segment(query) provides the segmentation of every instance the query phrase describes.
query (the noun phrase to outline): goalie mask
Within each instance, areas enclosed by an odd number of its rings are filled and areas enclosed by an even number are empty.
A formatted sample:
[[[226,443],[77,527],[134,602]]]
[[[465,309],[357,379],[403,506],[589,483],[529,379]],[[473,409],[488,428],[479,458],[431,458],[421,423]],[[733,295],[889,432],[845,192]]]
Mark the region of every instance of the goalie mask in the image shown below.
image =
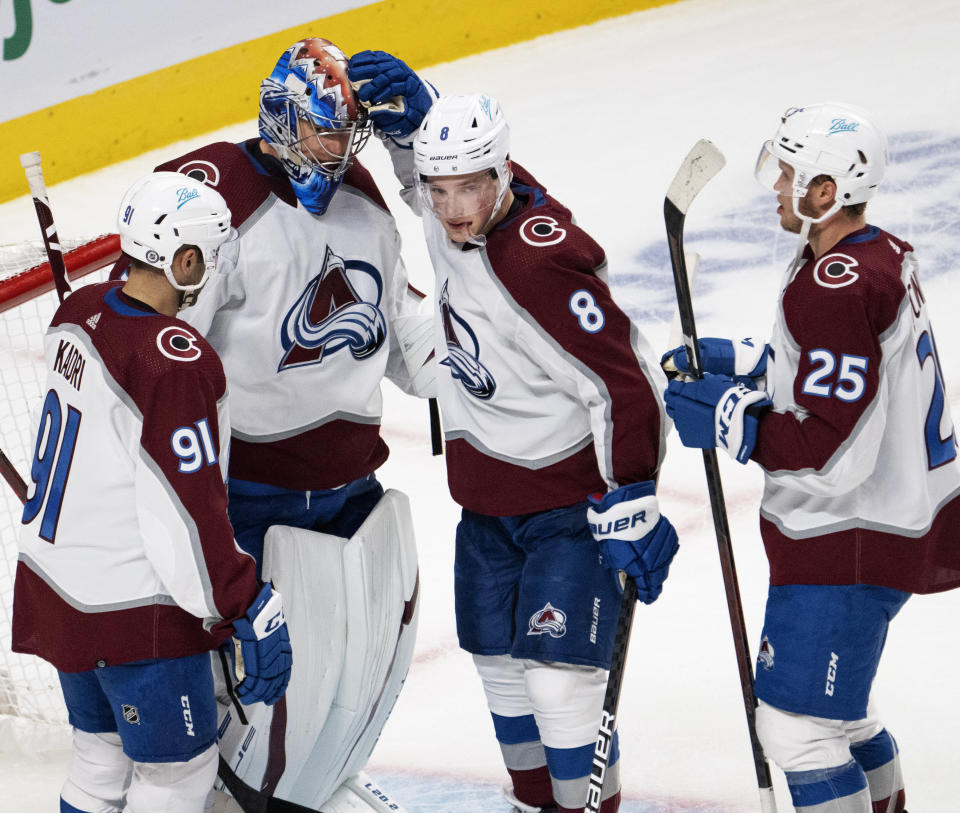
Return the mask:
[[[220,246],[237,235],[230,225],[231,213],[223,197],[214,189],[188,176],[173,172],[155,172],[135,183],[125,194],[119,208],[117,222],[122,251],[131,257],[150,266],[162,269],[171,286],[181,293],[180,310],[193,304],[211,272],[215,268]],[[181,285],[174,277],[171,267],[175,253],[183,246],[195,246],[201,252],[204,269],[201,279],[192,285]]]
[[[490,213],[468,239],[473,242],[483,242],[483,234],[500,208],[509,187],[511,175],[508,163],[509,143],[509,129],[498,101],[484,94],[465,96],[444,96],[436,101],[420,126],[413,144],[416,171],[415,184],[423,205],[446,224],[451,218],[468,219],[490,208]]]
[[[354,156],[364,145],[370,133],[364,108],[358,104],[347,76],[347,59],[340,49],[325,39],[309,38],[296,43],[284,52],[270,76],[262,81],[260,91],[259,131],[261,136],[277,153],[298,198],[307,210],[315,214],[324,214]]]
[[[882,180],[888,159],[886,137],[869,120],[865,111],[850,105],[827,103],[798,108],[790,108],[784,113],[774,137],[763,144],[755,170],[756,179],[767,188],[773,188],[780,174],[780,160],[794,168],[792,195],[794,213],[806,224],[823,222],[844,206],[865,202],[871,198]],[[798,203],[805,196],[809,185],[818,175],[828,175],[835,181],[837,189],[836,201],[830,210],[816,218],[800,213]]]

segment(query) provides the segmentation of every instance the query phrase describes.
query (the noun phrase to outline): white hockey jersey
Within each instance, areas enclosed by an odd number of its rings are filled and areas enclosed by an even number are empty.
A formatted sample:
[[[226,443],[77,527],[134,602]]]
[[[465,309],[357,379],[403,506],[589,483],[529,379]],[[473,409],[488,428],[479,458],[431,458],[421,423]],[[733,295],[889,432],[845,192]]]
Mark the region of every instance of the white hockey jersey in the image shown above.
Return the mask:
[[[37,654],[67,672],[151,658],[179,657],[212,649],[232,633],[231,621],[245,613],[259,591],[253,559],[238,549],[226,514],[225,461],[220,452],[228,448],[229,436],[225,378],[217,356],[197,332],[175,319],[157,313],[126,297],[115,282],[84,287],[73,293],[58,310],[45,337],[47,389],[38,423],[37,451],[30,471],[33,482],[25,505],[15,589],[13,623],[13,650]]]
[[[354,163],[325,214],[316,217],[300,206],[285,175],[266,172],[256,139],[241,145],[219,142],[157,167],[191,175],[214,186],[228,202],[240,239],[221,250],[221,260],[198,302],[184,317],[202,333],[221,356],[230,387],[233,434],[230,477],[299,490],[330,489],[373,472],[389,454],[380,434],[382,403],[380,384],[385,375],[409,392],[411,380],[393,326],[398,315],[414,311],[418,300],[409,294],[396,226],[368,171]]]
[[[606,260],[602,248],[573,222],[570,212],[555,200],[519,165],[513,162],[515,206],[487,237],[484,247],[451,243],[435,216],[423,216],[425,234],[436,277],[436,351],[439,362],[438,397],[443,417],[449,486],[454,500],[471,511],[496,516],[523,514],[578,503],[591,494],[655,477],[662,458],[669,424],[661,400],[666,381],[644,337],[613,300],[604,278]],[[395,170],[404,179],[403,156],[395,156]]]
[[[937,352],[911,246],[873,226],[850,235],[816,261],[809,252],[794,276],[786,281],[772,338],[767,377],[775,408],[761,419],[753,457],[765,470],[766,485],[761,508],[761,529],[770,560],[772,584],[873,584],[922,593],[960,586],[960,468],[957,463],[957,443]]]

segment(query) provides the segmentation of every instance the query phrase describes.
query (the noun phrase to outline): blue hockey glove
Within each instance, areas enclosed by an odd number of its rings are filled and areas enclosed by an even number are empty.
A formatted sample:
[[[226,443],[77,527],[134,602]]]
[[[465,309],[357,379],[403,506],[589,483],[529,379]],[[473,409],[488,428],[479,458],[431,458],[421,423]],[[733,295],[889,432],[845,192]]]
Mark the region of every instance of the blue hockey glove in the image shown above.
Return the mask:
[[[402,138],[408,136],[418,128],[431,107],[435,97],[431,94],[426,85],[403,61],[384,51],[360,51],[349,59],[348,76],[356,91],[358,99],[368,108],[370,119],[378,130],[385,134]]]
[[[770,345],[758,343],[751,338],[732,340],[720,338],[703,338],[698,341],[702,372],[738,377],[756,378],[765,375]],[[691,373],[691,365],[687,348],[680,346],[669,351],[661,357],[661,366],[668,372]]]
[[[233,624],[235,631],[232,641],[232,653],[228,646],[228,653],[231,657],[237,683],[235,690],[238,698],[246,705],[259,701],[272,706],[282,697],[289,681],[292,661],[292,650],[283,611],[281,596],[266,583],[244,617],[235,620]]]
[[[742,382],[725,375],[714,375],[707,373],[702,379],[685,382],[678,379],[671,380],[665,393],[666,411],[673,420],[684,446],[704,449],[717,447],[723,449],[739,462],[746,463],[756,443],[757,419],[761,409],[772,404],[766,392],[750,388]]]
[[[672,560],[678,549],[677,533],[669,521],[660,515],[653,481],[646,481],[624,486],[603,495],[590,495],[587,518],[591,532],[599,544],[604,565],[615,572],[623,571],[636,582],[639,600],[647,605],[653,603],[660,594]]]

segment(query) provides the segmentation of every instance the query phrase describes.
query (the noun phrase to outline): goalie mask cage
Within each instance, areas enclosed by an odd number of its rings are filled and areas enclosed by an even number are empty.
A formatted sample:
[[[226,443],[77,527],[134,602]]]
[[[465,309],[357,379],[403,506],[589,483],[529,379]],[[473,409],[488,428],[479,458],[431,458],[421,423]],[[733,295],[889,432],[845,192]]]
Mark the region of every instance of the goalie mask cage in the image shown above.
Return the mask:
[[[36,441],[36,426],[45,384],[43,336],[59,303],[42,242],[0,245],[0,448],[28,484],[28,496],[32,491],[30,468]],[[12,489],[0,479],[0,548],[4,557],[0,571],[0,751],[32,752],[69,747],[70,731],[55,668],[41,659],[11,652],[12,600],[23,506]],[[87,242],[61,242],[72,288],[105,279],[120,253],[118,235],[106,235]]]

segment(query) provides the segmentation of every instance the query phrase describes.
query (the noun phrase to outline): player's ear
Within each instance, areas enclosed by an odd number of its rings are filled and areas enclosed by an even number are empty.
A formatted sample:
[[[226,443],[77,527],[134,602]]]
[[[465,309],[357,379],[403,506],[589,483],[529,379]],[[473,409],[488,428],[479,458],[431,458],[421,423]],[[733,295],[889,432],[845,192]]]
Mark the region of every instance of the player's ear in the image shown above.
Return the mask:
[[[824,212],[830,209],[833,205],[836,199],[837,193],[837,184],[833,179],[827,178],[815,187],[814,192],[814,202],[819,212]]]

